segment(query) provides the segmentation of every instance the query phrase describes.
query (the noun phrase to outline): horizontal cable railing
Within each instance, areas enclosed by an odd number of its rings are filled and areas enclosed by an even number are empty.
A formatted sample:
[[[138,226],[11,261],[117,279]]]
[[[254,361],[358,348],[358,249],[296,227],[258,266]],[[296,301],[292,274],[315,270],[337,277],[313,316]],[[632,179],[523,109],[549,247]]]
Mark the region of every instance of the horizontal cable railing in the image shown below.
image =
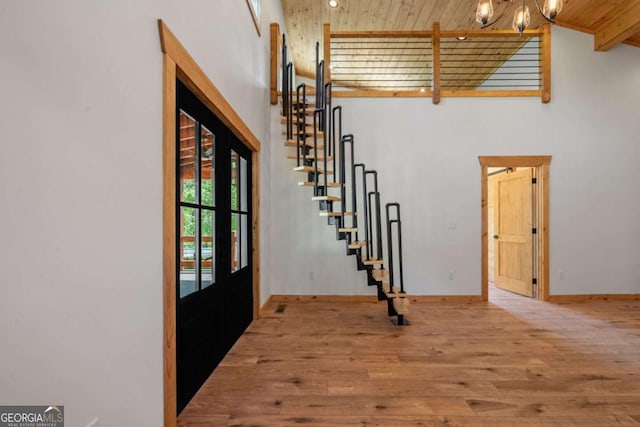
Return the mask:
[[[549,37],[548,28],[526,31],[523,36],[511,31],[441,31],[437,22],[432,31],[334,32],[325,24],[325,53],[325,62],[330,67],[324,78],[330,79],[343,90],[335,93],[335,97],[380,96],[431,96],[436,104],[442,96],[540,96],[545,103],[549,101]]]
[[[430,38],[350,38],[348,39],[335,39],[331,41],[331,78],[338,90],[346,88],[356,89],[395,90],[418,90],[429,87],[432,79],[432,47]]]
[[[545,103],[550,101],[550,29],[548,25],[534,30],[525,30],[522,35],[512,30],[440,30],[439,23],[434,23],[432,31],[331,31],[330,24],[324,24],[324,40],[322,47],[324,66],[323,82],[332,82],[334,97],[432,97],[434,103],[439,103],[441,97],[517,96],[540,97]]]
[[[441,31],[437,22],[431,31],[331,31],[329,24],[325,24],[324,30],[325,44],[324,59],[329,68],[324,77],[333,81],[336,88],[343,89],[334,93],[337,97],[381,96],[431,96],[434,103],[439,103],[441,96],[540,96],[545,103],[550,99],[550,35],[548,25],[538,30],[526,30],[522,36],[517,32],[501,30]]]

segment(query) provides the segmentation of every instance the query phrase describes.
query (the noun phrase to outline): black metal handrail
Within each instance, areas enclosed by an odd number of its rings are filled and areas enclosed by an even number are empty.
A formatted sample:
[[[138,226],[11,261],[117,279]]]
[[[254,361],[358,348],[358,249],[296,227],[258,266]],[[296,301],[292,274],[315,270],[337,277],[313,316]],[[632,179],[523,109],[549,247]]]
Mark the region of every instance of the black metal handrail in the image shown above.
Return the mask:
[[[382,260],[382,236],[380,196],[378,188],[378,178],[377,171],[373,170],[370,170],[365,172],[365,189],[366,187],[366,179],[367,175],[373,175],[374,179],[374,191],[366,193],[366,202],[368,205],[369,212],[373,213],[371,197],[375,196],[375,220],[377,260]],[[367,227],[369,228],[368,235],[369,238],[367,242],[367,256],[373,253],[374,246],[373,245],[373,215],[369,213]]]
[[[372,205],[375,202],[375,224],[376,236],[375,242],[376,256],[375,260],[382,260],[382,245],[380,209],[380,193],[377,191],[373,191],[368,193],[368,198],[369,210],[372,211]],[[374,250],[373,239],[373,217],[371,214],[369,217],[369,230],[370,240],[367,244],[371,245],[371,253],[373,254]],[[373,203],[372,202],[372,195],[373,197]],[[380,268],[383,268],[382,264]]]
[[[318,176],[318,125],[325,113],[325,108],[314,109],[313,120],[313,146],[314,170],[313,174],[314,186],[314,195],[318,196],[321,195],[327,196],[327,191],[326,178],[327,172],[325,169],[325,175],[324,179],[325,181],[324,190],[322,193],[318,191],[318,185],[319,181]],[[303,132],[302,132],[306,139],[306,122],[303,122],[302,126]],[[326,131],[323,135],[323,139],[326,138]]]
[[[326,189],[328,185],[328,157],[331,153],[332,137],[332,132],[328,132],[331,127],[331,113],[332,109],[331,104],[332,104],[331,97],[332,83],[328,82],[323,88],[328,88],[328,95],[324,95],[324,101],[322,107],[324,109],[323,122],[326,124],[323,135],[324,148],[323,165],[325,173],[324,174],[324,185]],[[333,170],[335,177],[335,166]]]
[[[328,152],[325,150],[326,155],[333,155],[333,169],[334,173],[333,178],[333,182],[336,183],[338,179],[338,175],[335,173],[336,169],[337,159],[335,145],[335,141],[341,141],[343,132],[342,129],[342,106],[337,106],[332,109],[332,141],[330,149]],[[337,135],[336,132],[336,123],[338,123],[337,128]],[[336,112],[338,114],[336,117]]]
[[[340,176],[339,183],[340,181],[341,207],[341,221],[343,228],[345,225],[345,213],[347,212],[346,183],[346,159],[345,144],[351,144],[350,155],[350,161],[352,200],[352,227],[357,228],[357,221],[355,186],[355,167],[354,144],[354,136],[351,134],[347,134],[342,137],[339,144],[340,166]]]
[[[400,293],[405,293],[404,289],[403,274],[402,238],[401,220],[400,211],[400,204],[396,202],[394,203],[388,203],[385,205],[386,209],[387,227],[387,253],[388,261],[390,290],[393,292],[395,271],[394,272],[393,251],[393,245],[392,224],[396,224],[397,231],[398,261],[398,269],[400,284]],[[396,211],[395,219],[392,219],[390,211],[394,206]]]
[[[316,42],[316,83],[316,109],[324,108],[325,104],[324,81],[324,60],[320,60],[320,53],[319,42]],[[321,131],[325,131],[326,125],[325,127],[324,116],[319,123],[319,128]]]
[[[286,99],[287,110],[286,112],[287,122],[287,140],[291,140],[293,137],[293,110],[292,106],[293,100],[293,63],[291,62],[286,66],[287,76],[286,94],[287,95],[283,94],[283,105]]]
[[[359,163],[354,165],[353,169],[354,185],[355,188],[355,174],[356,168],[362,168],[363,198],[363,218],[362,222],[365,224],[365,242],[368,242],[369,238],[367,226],[369,213],[366,199],[367,190],[366,183],[366,167],[364,163]],[[367,244],[366,251],[366,258],[369,259],[369,249]],[[355,236],[355,240],[359,242],[358,231],[356,231]]]
[[[326,109],[325,125],[325,131],[329,131],[332,127],[332,119],[331,115],[332,109],[332,82],[327,82],[324,86],[323,93],[324,101],[323,105]],[[332,139],[332,135],[329,133],[328,144],[328,151],[324,153],[330,155],[332,154],[332,145],[335,145],[335,143]]]
[[[302,165],[306,164],[307,151],[306,140],[306,120],[303,119],[306,117],[306,84],[302,83],[296,89],[296,115],[297,121],[296,130],[297,128],[296,136],[297,158],[297,167],[301,166],[301,157],[302,159]],[[289,108],[293,111],[293,105]]]
[[[287,69],[288,65],[287,58],[287,54],[286,37],[284,33],[282,36],[282,54],[281,52],[282,60],[282,99],[282,116],[288,117],[288,111],[289,109],[287,104],[288,98],[288,92],[289,87]]]

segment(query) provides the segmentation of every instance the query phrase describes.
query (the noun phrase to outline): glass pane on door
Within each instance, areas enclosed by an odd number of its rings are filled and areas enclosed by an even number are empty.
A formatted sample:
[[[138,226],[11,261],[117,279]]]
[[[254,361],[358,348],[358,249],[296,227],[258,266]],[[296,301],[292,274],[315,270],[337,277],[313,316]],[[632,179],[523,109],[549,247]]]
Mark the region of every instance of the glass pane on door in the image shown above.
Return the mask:
[[[215,282],[215,212],[204,208],[201,212],[201,243],[200,247],[201,255],[200,266],[201,288],[203,289],[211,285]]]
[[[197,291],[196,269],[196,210],[188,207],[180,207],[180,225],[179,256],[179,294],[181,298]]]
[[[196,174],[196,121],[183,111],[180,111],[179,148],[179,160],[180,202],[196,203],[196,188],[195,184]]]
[[[239,176],[240,178],[239,169],[239,156],[236,152],[232,150],[231,153],[231,210],[236,211],[240,209],[239,202]]]
[[[239,270],[240,252],[240,215],[237,213],[232,213],[231,216],[231,271],[234,272]]]
[[[201,204],[204,206],[215,206],[215,135],[202,125],[201,130],[201,147],[200,151],[201,155],[201,173],[200,180]]]
[[[240,160],[240,197],[241,201],[239,209],[244,212],[248,211],[247,199],[248,195],[247,194],[247,184],[248,180],[247,173],[247,160],[241,157]]]
[[[248,243],[247,238],[248,234],[247,230],[248,224],[248,214],[241,214],[241,242],[240,246],[241,250],[241,268],[247,267],[248,263]]]

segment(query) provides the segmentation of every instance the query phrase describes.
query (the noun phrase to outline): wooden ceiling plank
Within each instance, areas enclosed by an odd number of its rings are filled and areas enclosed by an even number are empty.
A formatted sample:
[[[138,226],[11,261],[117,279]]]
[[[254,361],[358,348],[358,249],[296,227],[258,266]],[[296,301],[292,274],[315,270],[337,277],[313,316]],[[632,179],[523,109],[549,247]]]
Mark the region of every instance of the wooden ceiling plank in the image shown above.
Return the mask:
[[[634,35],[640,31],[640,0],[632,0],[627,3],[621,5],[614,10],[607,21],[595,31],[594,40],[594,47],[596,51],[606,51]]]

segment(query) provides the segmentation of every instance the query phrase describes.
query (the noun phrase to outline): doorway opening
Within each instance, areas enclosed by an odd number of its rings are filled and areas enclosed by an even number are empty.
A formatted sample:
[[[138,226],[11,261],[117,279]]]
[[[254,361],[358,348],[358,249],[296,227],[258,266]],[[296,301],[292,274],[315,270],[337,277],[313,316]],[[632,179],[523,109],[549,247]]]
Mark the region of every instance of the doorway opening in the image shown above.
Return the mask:
[[[552,156],[480,156],[482,187],[482,272],[481,294],[484,301],[489,300],[489,285],[490,281],[500,288],[536,299],[545,301],[549,299],[549,178],[549,167]]]

